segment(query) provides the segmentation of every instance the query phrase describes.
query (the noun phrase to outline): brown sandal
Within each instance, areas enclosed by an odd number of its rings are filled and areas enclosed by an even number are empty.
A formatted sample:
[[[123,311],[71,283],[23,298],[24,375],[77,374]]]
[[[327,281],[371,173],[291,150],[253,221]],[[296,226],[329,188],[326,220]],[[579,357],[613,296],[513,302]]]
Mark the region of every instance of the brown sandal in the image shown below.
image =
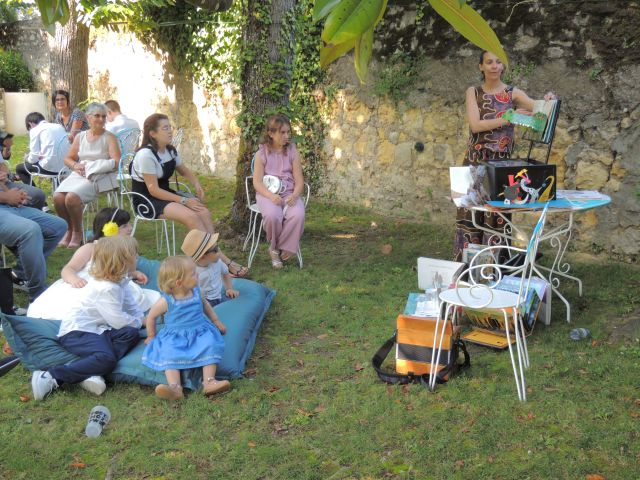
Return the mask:
[[[248,267],[242,265],[231,259],[227,265],[230,275],[234,277],[244,278],[248,275],[249,271]]]

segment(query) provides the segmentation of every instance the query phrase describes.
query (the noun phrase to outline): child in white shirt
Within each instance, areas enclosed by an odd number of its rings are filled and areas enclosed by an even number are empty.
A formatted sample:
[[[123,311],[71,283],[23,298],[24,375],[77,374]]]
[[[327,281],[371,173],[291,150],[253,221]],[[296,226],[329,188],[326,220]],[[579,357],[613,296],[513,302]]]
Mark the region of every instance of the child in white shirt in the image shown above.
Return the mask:
[[[228,299],[239,297],[239,292],[233,289],[231,277],[228,267],[219,257],[219,250],[217,245],[218,233],[210,234],[196,229],[189,231],[181,247],[182,251],[196,262],[197,273],[199,278],[198,283],[203,294],[208,303],[213,307]],[[225,296],[222,295],[224,287]]]
[[[139,341],[139,329],[142,324],[143,314],[128,286],[130,273],[135,271],[137,258],[137,241],[132,237],[116,235],[99,239],[94,248],[90,277],[86,286],[78,291],[78,298],[61,324],[58,334],[58,341],[66,350],[81,358],[66,365],[57,365],[45,371],[35,370],[32,376],[32,387],[35,400],[41,400],[52,391],[65,383],[79,383],[81,387],[97,395],[102,394],[106,387],[103,376],[112,372],[118,361],[128,353]]]

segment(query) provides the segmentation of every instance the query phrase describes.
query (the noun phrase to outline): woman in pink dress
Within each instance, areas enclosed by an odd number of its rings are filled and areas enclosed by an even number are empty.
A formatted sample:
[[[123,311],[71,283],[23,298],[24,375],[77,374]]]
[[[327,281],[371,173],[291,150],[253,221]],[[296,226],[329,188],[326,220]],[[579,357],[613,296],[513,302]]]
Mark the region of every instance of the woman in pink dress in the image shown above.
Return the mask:
[[[264,220],[264,226],[269,244],[269,255],[274,269],[282,268],[283,262],[295,255],[299,248],[299,242],[304,230],[305,206],[300,196],[305,188],[300,156],[295,145],[290,143],[291,128],[289,118],[279,114],[269,118],[255,160],[253,180],[258,206]],[[282,185],[278,193],[273,193],[265,186],[263,179],[266,174],[277,177]]]

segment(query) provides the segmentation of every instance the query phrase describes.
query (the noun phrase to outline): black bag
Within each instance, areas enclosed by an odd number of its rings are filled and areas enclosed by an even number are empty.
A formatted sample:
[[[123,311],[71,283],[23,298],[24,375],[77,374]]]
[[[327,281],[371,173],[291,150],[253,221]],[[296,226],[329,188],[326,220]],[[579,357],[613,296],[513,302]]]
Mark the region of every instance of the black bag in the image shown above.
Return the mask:
[[[13,315],[14,313],[13,304],[14,306],[13,285],[11,273],[12,272],[11,268],[0,268],[0,311],[6,314]]]

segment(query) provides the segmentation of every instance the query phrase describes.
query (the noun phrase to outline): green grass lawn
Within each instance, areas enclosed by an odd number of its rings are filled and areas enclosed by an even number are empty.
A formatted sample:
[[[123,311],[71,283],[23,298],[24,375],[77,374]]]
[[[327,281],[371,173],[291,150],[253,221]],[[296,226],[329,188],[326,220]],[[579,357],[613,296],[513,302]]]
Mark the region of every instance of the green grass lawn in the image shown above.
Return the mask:
[[[100,399],[76,387],[56,392],[43,402],[21,401],[21,396],[30,396],[30,372],[19,366],[0,380],[0,437],[4,446],[0,459],[0,479],[89,478],[138,479],[227,478],[260,479],[426,478],[481,479],[584,479],[589,474],[599,474],[608,479],[640,479],[640,393],[638,389],[640,345],[636,340],[610,342],[609,333],[623,316],[639,310],[640,267],[572,254],[573,272],[584,280],[584,295],[581,299],[571,284],[564,289],[573,306],[573,324],[566,324],[564,304],[554,299],[552,325],[537,325],[528,343],[532,367],[527,373],[528,403],[518,403],[508,353],[471,346],[472,367],[432,393],[419,386],[387,386],[378,380],[369,362],[378,347],[393,333],[396,316],[403,310],[408,292],[417,291],[416,257],[450,258],[453,227],[413,223],[375,215],[363,209],[311,200],[302,245],[305,267],[300,271],[294,261],[279,272],[271,269],[265,243],[260,246],[251,277],[278,291],[247,367],[247,378],[233,381],[233,391],[211,401],[194,392],[182,403],[169,404],[154,397],[153,388],[124,384],[110,386]],[[214,218],[224,217],[231,203],[233,184],[209,178],[203,179]],[[98,439],[85,438],[83,431],[90,408],[97,404],[104,404],[112,411],[112,421]],[[144,224],[138,235],[142,254],[157,259],[152,228]],[[53,281],[72,252],[58,248],[49,261],[49,276]],[[244,260],[240,236],[222,240],[223,249],[233,256]],[[569,339],[569,331],[576,326],[589,327],[594,338],[576,343]],[[380,252],[384,244],[393,246],[389,255]]]

